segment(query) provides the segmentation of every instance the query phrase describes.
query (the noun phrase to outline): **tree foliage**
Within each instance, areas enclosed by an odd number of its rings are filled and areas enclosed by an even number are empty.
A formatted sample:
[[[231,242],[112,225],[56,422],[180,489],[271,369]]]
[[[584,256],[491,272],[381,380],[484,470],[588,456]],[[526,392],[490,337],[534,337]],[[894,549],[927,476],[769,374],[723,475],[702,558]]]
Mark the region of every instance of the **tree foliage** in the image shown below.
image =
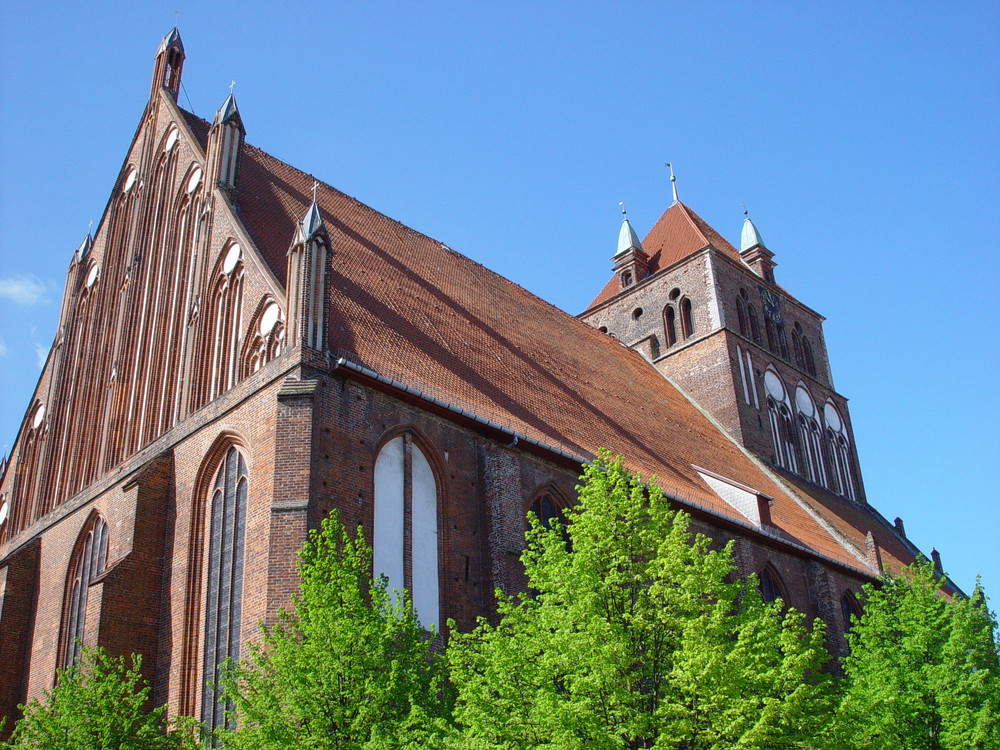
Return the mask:
[[[50,750],[177,750],[198,747],[187,730],[165,733],[164,705],[149,712],[144,710],[150,691],[140,673],[141,658],[137,653],[128,657],[112,658],[103,649],[84,647],[77,663],[59,671],[55,688],[45,693],[42,701],[35,699],[23,708],[24,716],[15,726],[12,736],[2,747]]]
[[[971,599],[942,597],[930,563],[912,565],[902,577],[885,577],[876,585],[866,585],[863,614],[848,634],[850,653],[842,662],[845,675],[843,697],[834,729],[842,746],[886,750],[969,750],[1000,747],[1000,663],[994,637],[996,627],[979,587]]]
[[[223,695],[232,702],[236,728],[219,732],[225,747],[250,750],[339,748],[374,750],[378,748],[418,747],[448,707],[442,698],[443,662],[432,650],[433,636],[422,629],[404,591],[394,596],[386,590],[386,578],[371,581],[371,552],[360,532],[354,540],[334,515],[324,520],[320,529],[312,531],[300,554],[301,585],[290,612],[279,612],[277,624],[265,630],[261,644],[250,644],[249,658],[229,667],[223,679]]]
[[[709,538],[689,533],[689,516],[671,509],[666,498],[623,469],[620,462],[604,456],[585,470],[578,506],[567,511],[567,527],[547,529],[534,520],[522,558],[533,595],[516,598],[500,596],[498,625],[482,620],[474,633],[454,636],[448,654],[458,699],[455,713],[462,739],[455,744],[469,748],[676,748],[681,750],[812,747],[830,708],[827,676],[820,671],[827,658],[821,621],[806,629],[802,615],[762,601],[752,581],[736,579],[730,549],[714,550]]]

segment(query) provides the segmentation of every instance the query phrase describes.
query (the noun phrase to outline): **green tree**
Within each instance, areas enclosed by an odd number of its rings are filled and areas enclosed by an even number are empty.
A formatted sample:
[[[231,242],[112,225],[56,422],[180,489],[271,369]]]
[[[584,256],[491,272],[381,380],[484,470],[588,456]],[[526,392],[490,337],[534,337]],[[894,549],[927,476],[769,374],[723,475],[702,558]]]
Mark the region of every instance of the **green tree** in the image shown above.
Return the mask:
[[[708,749],[813,747],[830,708],[829,679],[821,670],[827,658],[822,622],[804,628],[802,615],[762,601],[753,581],[737,579],[729,547],[716,551],[707,537],[689,533],[689,516],[671,509],[665,497],[622,468],[620,461],[603,456],[585,471],[578,506],[567,511],[567,527],[546,529],[534,520],[522,558],[532,594],[514,599],[500,594],[498,625],[483,620],[471,634],[454,636],[448,652],[456,691],[457,746],[468,748],[647,748]]]
[[[127,657],[113,658],[102,649],[84,647],[77,663],[59,671],[55,687],[40,701],[35,699],[22,708],[24,716],[15,726],[12,736],[2,747],[47,750],[176,750],[198,747],[188,729],[165,733],[165,706],[148,712],[144,710],[150,691],[140,673],[141,658],[137,653]]]
[[[885,577],[876,585],[866,585],[863,614],[848,634],[850,653],[842,662],[845,675],[842,699],[834,729],[842,746],[883,750],[1000,749],[1000,663],[994,637],[996,626],[979,586],[971,599],[943,597],[930,563],[912,565],[901,577]]]
[[[251,644],[248,659],[230,665],[223,678],[223,696],[232,703],[236,729],[219,731],[219,738],[226,747],[249,750],[312,749],[326,748],[375,750],[429,744],[436,724],[448,710],[443,691],[443,660],[431,649],[435,638],[422,629],[404,592],[394,598],[386,589],[385,577],[371,581],[371,552],[360,532],[354,540],[334,515],[324,520],[319,530],[312,531],[299,556],[300,588],[290,612],[279,612],[277,624],[264,630],[262,644]]]

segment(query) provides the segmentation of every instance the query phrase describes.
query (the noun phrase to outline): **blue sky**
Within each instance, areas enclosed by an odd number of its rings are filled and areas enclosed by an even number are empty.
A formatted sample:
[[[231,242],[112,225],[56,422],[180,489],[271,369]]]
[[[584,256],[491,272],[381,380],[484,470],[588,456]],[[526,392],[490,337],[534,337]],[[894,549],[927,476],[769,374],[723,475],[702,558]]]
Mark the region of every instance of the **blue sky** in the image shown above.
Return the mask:
[[[848,397],[869,500],[888,518],[903,516],[909,537],[925,550],[940,549],[946,570],[968,591],[980,572],[989,592],[1000,598],[1000,514],[997,374],[1000,370],[997,228],[1000,187],[1000,55],[1000,5],[993,3],[544,3],[288,3],[42,3],[4,3],[0,15],[0,444],[9,451],[55,329],[66,266],[91,221],[99,220],[146,100],[155,48],[178,11],[187,54],[180,105],[210,118],[232,81],[251,142],[471,257],[571,313],[582,311],[609,276],[622,200],[637,231],[644,234],[671,200],[665,161],[675,164],[681,198],[731,241],[738,241],[743,201],[777,260],[778,283],[828,318],[825,330],[836,388]]]

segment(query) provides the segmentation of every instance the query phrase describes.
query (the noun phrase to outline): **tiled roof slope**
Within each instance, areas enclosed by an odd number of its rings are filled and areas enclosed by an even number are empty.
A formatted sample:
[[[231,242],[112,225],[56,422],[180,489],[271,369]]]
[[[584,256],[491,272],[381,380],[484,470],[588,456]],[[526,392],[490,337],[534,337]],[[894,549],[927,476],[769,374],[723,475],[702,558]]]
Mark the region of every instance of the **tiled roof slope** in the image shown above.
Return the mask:
[[[603,446],[623,455],[630,466],[648,476],[657,475],[660,486],[690,503],[743,522],[743,518],[704,484],[692,464],[749,485],[776,499],[771,513],[779,534],[847,565],[862,567],[839,543],[638,354],[464,256],[323,184],[316,195],[334,249],[330,296],[330,350],[385,375],[538,440],[587,457]],[[236,205],[257,246],[280,279],[285,278],[285,255],[293,235],[294,222],[307,211],[314,179],[251,146],[243,150]]]
[[[679,201],[671,204],[661,216],[642,241],[643,250],[649,255],[648,272],[650,276],[710,244],[738,261],[740,253],[714,229],[691,209]],[[590,304],[588,310],[616,295],[619,291],[618,279],[613,276]]]
[[[850,503],[828,491],[787,471],[778,470],[785,481],[789,482],[804,500],[819,513],[840,534],[860,550],[866,550],[866,536],[869,530],[878,546],[883,567],[886,572],[898,575],[902,569],[916,561],[915,548],[902,541],[880,516],[869,507]],[[958,591],[946,579],[941,586],[948,594]]]

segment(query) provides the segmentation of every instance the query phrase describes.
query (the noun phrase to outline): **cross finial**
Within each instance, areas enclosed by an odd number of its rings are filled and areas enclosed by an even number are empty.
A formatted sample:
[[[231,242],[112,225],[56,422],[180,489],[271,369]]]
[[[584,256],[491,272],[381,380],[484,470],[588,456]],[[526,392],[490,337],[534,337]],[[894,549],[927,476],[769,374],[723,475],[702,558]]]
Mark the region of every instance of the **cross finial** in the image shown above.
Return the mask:
[[[623,202],[619,202],[619,206],[621,207],[621,212],[624,218],[626,215],[626,210]]]
[[[313,180],[315,181],[314,182],[312,189],[312,199],[315,204],[316,201],[316,197],[318,185],[318,181]]]
[[[229,89],[230,95],[232,95],[235,84],[235,80],[231,80],[230,84],[229,85]]]
[[[665,166],[669,169],[670,173],[670,179],[672,190],[672,195],[674,203],[679,201],[676,184],[676,179],[673,172],[672,163],[665,163]]]
[[[180,13],[179,9],[175,9],[175,27],[179,26],[179,17]]]
[[[94,220],[89,220],[88,223],[88,235],[90,235],[92,231],[93,221]]]

